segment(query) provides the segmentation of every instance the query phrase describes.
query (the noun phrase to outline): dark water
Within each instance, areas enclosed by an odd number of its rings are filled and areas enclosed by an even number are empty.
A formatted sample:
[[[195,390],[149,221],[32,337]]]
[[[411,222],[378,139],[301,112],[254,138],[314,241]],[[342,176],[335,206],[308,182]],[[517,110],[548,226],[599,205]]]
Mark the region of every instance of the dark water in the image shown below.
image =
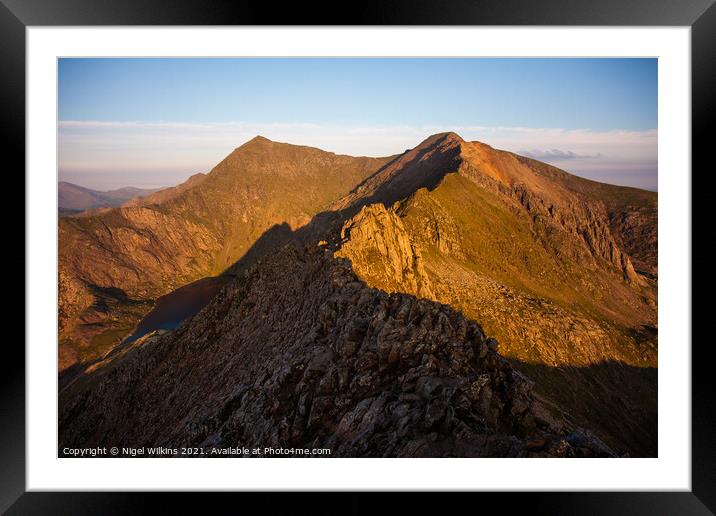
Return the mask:
[[[175,329],[183,320],[194,315],[207,305],[211,300],[231,278],[224,276],[203,278],[184,286],[159,298],[155,306],[138,324],[133,334],[124,341],[131,342],[152,331],[160,329]]]

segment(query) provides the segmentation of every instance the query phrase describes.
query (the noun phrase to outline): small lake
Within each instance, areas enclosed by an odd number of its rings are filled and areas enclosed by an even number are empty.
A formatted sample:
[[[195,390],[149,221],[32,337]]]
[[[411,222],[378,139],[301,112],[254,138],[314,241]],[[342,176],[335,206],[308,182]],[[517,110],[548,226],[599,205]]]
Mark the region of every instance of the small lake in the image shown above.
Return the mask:
[[[125,340],[125,343],[133,341],[152,331],[160,329],[170,330],[178,327],[181,322],[197,313],[210,302],[226,283],[233,278],[226,276],[216,276],[203,278],[179,288],[159,298],[153,309],[138,323],[133,334]]]

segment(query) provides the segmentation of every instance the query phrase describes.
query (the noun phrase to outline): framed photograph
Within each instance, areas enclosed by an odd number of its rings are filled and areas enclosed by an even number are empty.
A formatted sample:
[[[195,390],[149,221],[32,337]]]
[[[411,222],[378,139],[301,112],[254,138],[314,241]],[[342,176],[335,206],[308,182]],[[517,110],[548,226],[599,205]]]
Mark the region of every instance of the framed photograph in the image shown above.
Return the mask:
[[[716,506],[713,391],[706,340],[692,338],[692,235],[709,203],[692,202],[693,168],[705,164],[714,80],[716,9],[709,0],[680,3],[634,1],[617,7],[583,2],[455,2],[446,7],[424,2],[365,7],[350,21],[314,6],[281,10],[260,6],[142,3],[4,0],[0,10],[6,152],[15,158],[7,176],[25,191],[25,350],[13,345],[4,366],[1,508],[12,514],[137,512],[154,492],[394,491],[476,491],[506,506],[551,514],[711,514]],[[367,506],[353,493],[350,508],[361,513]],[[193,511],[181,496],[177,511]]]

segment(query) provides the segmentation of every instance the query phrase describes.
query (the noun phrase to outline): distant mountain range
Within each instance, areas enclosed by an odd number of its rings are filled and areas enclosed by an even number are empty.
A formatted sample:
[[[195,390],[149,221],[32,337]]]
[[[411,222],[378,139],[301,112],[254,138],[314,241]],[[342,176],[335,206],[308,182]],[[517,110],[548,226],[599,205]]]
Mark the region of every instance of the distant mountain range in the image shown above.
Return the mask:
[[[145,197],[162,189],[143,189],[131,187],[126,187],[109,191],[98,191],[83,187],[67,182],[58,182],[58,205],[60,214],[73,214],[92,209],[115,207],[120,206],[130,199]]]
[[[444,132],[399,155],[382,158],[349,157],[257,137],[233,151],[208,174],[195,176],[184,184],[91,216],[59,219],[60,446],[88,446],[123,443],[169,446],[327,446],[338,456],[656,456],[657,286],[657,193],[603,184],[576,177],[549,165]],[[172,327],[150,326],[173,299],[186,298],[196,280],[204,297],[210,277],[222,278],[203,310]]]

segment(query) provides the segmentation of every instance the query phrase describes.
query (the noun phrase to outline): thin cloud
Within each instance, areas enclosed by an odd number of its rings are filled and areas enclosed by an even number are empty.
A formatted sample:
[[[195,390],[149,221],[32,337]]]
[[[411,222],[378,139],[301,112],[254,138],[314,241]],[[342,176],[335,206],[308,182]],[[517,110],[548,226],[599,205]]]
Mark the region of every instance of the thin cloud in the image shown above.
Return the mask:
[[[636,168],[653,170],[654,179],[649,184],[655,184],[658,134],[656,130],[638,131],[594,131],[583,129],[433,125],[345,126],[304,123],[205,122],[199,123],[168,122],[67,120],[58,123],[60,177],[85,178],[96,185],[112,177],[113,185],[122,181],[122,174],[155,176],[151,181],[165,184],[165,178],[185,177],[200,171],[208,171],[234,149],[259,134],[276,141],[312,146],[337,153],[358,156],[387,156],[402,152],[435,133],[453,131],[470,141],[481,141],[495,147],[549,162],[568,171],[596,179],[606,177],[615,171]]]
[[[519,152],[521,155],[546,162],[557,161],[591,159],[601,158],[601,154],[588,155],[584,154],[579,154],[572,151],[568,151],[557,149],[544,150],[536,149],[531,150],[524,150]]]

